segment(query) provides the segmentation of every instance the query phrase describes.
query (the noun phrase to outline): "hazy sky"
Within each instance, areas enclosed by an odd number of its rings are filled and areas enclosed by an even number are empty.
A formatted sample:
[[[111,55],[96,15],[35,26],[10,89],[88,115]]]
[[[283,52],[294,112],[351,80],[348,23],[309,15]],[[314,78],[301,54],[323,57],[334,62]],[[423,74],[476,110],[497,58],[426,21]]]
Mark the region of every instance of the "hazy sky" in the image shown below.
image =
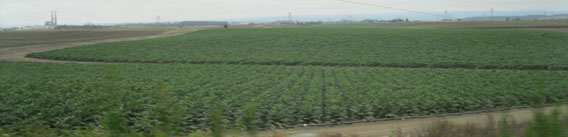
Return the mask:
[[[0,0],[0,25],[13,25],[17,24],[26,25],[41,24],[50,19],[50,10],[57,10],[60,24],[106,23],[145,22],[150,22],[155,21],[157,15],[164,21],[203,20],[218,20],[257,17],[270,16],[287,16],[288,12],[292,12],[293,15],[323,15],[338,14],[342,15],[351,14],[374,14],[400,12],[398,11],[367,6],[348,3],[337,0]],[[568,0],[351,0],[354,1],[399,8],[428,12],[440,12],[447,8],[450,11],[487,11],[493,7],[497,11],[526,10],[568,10]]]

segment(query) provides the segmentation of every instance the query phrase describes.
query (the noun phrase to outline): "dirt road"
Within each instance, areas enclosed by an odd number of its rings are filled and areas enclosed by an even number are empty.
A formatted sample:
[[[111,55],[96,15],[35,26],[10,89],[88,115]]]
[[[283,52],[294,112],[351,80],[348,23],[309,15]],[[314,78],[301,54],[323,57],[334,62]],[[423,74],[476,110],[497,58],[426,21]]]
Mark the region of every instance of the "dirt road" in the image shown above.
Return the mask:
[[[483,113],[456,115],[436,117],[417,118],[413,119],[384,121],[364,123],[326,127],[306,127],[284,130],[278,130],[262,131],[259,135],[263,137],[270,137],[276,134],[287,134],[291,136],[296,135],[304,137],[308,137],[324,133],[340,133],[344,135],[358,135],[361,137],[387,137],[393,133],[393,131],[399,128],[404,132],[413,132],[420,129],[426,125],[436,121],[445,120],[458,124],[476,123],[483,124],[488,121],[490,114],[494,120],[498,121],[502,119],[505,113],[517,122],[522,122],[532,120],[534,109],[532,108],[525,108],[523,109],[515,109],[507,111],[502,111]],[[544,111],[550,111],[556,107],[543,107]],[[566,106],[561,107],[566,108]],[[565,111],[566,109],[561,109]]]
[[[155,35],[141,36],[122,38],[118,38],[98,40],[85,41],[73,42],[69,42],[49,44],[29,45],[25,46],[5,47],[0,48],[0,61],[23,62],[58,62],[81,63],[97,63],[95,62],[89,62],[67,61],[61,61],[40,59],[30,58],[24,57],[30,53],[46,51],[65,48],[73,47],[77,46],[94,44],[98,43],[107,42],[126,41],[131,40],[137,40],[153,38],[165,37],[179,35],[203,29],[206,27],[195,28],[181,28],[172,30],[159,34]]]

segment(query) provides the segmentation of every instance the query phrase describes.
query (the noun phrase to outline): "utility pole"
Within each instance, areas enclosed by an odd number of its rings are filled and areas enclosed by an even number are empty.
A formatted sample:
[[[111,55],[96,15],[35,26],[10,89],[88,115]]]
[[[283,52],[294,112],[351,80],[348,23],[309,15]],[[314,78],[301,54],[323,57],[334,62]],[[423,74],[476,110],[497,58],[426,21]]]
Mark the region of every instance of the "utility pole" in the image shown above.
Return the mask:
[[[293,13],[289,12],[288,17],[289,22],[292,22],[292,14]]]

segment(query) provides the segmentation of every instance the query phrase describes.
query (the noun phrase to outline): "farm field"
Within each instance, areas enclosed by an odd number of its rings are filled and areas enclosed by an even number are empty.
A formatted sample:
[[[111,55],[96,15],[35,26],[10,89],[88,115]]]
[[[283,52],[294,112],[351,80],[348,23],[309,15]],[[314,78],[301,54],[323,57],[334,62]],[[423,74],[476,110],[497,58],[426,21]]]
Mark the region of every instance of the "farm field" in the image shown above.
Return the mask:
[[[154,35],[166,32],[173,29],[171,28],[147,28],[145,29],[86,29],[66,30],[44,31],[0,31],[0,47],[9,47],[30,45],[43,44],[48,44],[70,42],[97,40],[115,38],[119,38],[141,36]]]
[[[380,26],[398,28],[406,28],[429,29],[462,29],[466,28],[473,29],[521,29],[532,28],[536,29],[541,28],[568,28],[568,20],[543,20],[539,21],[506,21],[508,22],[500,21],[477,21],[455,22],[429,22],[407,23],[391,24],[381,25],[377,25]]]
[[[543,31],[564,32],[568,32],[568,20],[544,20],[540,21],[510,21],[506,22],[502,21],[474,21],[452,22],[409,22],[387,23],[389,22],[381,23],[357,23],[335,24],[330,24],[310,25],[313,27],[334,27],[343,28],[347,27],[354,28],[393,28],[416,29],[483,29],[506,30],[524,30]]]
[[[300,124],[339,123],[348,121],[461,112],[484,109],[529,105],[529,96],[537,96],[547,103],[552,103],[565,99],[568,80],[568,72],[560,71],[542,71],[445,69],[409,69],[365,67],[254,65],[154,64],[70,64],[48,63],[20,63],[0,62],[0,94],[3,98],[0,102],[0,125],[4,128],[20,128],[36,124],[42,124],[55,128],[72,128],[88,126],[96,123],[103,112],[119,104],[126,113],[131,126],[141,131],[152,127],[152,116],[158,104],[165,100],[180,108],[184,129],[208,129],[208,111],[214,106],[221,106],[223,119],[234,126],[238,126],[244,107],[253,104],[260,104],[258,110],[259,126],[282,128]]]
[[[446,30],[422,29],[349,28],[304,27],[306,28],[274,28],[266,29],[254,28],[225,30],[221,29],[208,29],[185,35],[163,38],[98,44],[29,54],[28,57],[45,59],[100,62],[162,63],[217,64],[258,64],[346,66],[369,66],[415,68],[463,68],[545,70],[568,70],[568,49],[565,45],[568,41],[568,33],[513,30],[479,30],[457,29]]]
[[[165,0],[161,1],[111,0],[0,0],[0,137],[568,137],[568,6],[568,0],[533,1],[481,0],[429,1],[371,0],[240,0]]]
[[[129,39],[133,41],[93,41],[86,45],[79,42],[68,44],[46,44],[42,48],[31,49],[26,46],[14,46],[0,47],[0,96],[0,131],[17,132],[37,125],[46,126],[52,129],[83,129],[93,127],[100,131],[107,114],[117,109],[124,113],[128,127],[138,132],[149,133],[159,127],[165,118],[158,116],[163,113],[174,114],[165,120],[174,119],[187,134],[197,130],[212,131],[212,112],[220,109],[223,124],[230,129],[243,129],[251,119],[250,107],[255,108],[254,119],[260,128],[277,129],[296,127],[305,124],[311,125],[306,129],[297,129],[302,133],[319,133],[337,128],[310,129],[313,124],[341,124],[387,118],[404,118],[416,116],[427,116],[523,106],[528,106],[537,99],[549,104],[566,100],[568,96],[568,57],[567,53],[568,33],[555,32],[495,29],[427,29],[371,28],[365,25],[339,26],[252,28],[210,29],[195,28],[182,31],[176,30],[176,35],[161,35],[154,37]],[[385,129],[379,132],[367,132],[373,129],[344,125],[345,133],[366,132],[362,135],[388,135],[392,129]],[[402,123],[411,125],[427,119],[407,122],[397,121],[365,123],[377,128]],[[4,62],[16,58],[25,61],[52,62],[57,63],[38,63]],[[457,120],[472,121],[456,115]],[[524,112],[517,114],[529,120]],[[177,34],[199,30],[199,31],[181,35]],[[258,134],[264,136],[270,131]],[[418,127],[410,126],[405,130]]]

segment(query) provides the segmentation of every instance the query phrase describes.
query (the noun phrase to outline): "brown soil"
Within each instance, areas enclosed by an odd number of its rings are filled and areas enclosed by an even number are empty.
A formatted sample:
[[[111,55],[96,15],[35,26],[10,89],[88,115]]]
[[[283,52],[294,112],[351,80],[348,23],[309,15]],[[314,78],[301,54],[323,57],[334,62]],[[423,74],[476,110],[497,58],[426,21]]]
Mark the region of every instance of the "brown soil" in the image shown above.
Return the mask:
[[[90,41],[97,40],[101,40],[115,38],[123,38],[140,36],[144,36],[155,35],[163,33],[174,29],[176,28],[121,28],[119,29],[82,29],[60,30],[37,30],[9,31],[0,31],[0,47],[8,47],[21,46],[43,44],[49,44],[69,42]]]
[[[67,42],[47,44],[42,44],[22,46],[4,47],[0,47],[0,61],[23,62],[53,62],[57,63],[57,62],[80,63],[97,63],[95,62],[89,62],[67,61],[61,61],[41,59],[29,58],[25,57],[28,53],[40,52],[58,49],[73,47],[77,46],[94,44],[98,43],[107,42],[126,41],[131,40],[137,40],[155,38],[172,36],[179,35],[203,29],[206,27],[195,27],[193,28],[181,28],[164,32],[156,35],[137,36],[133,37],[120,38],[116,38],[96,40],[79,41],[71,42]]]

